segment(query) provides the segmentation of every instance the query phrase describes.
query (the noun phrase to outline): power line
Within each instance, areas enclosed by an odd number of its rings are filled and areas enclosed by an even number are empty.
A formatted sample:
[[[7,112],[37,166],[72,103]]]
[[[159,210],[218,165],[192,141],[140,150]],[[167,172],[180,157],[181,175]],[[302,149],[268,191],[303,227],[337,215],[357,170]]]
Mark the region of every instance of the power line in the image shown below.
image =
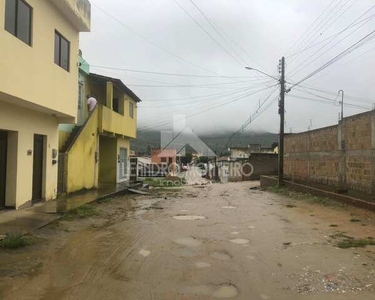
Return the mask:
[[[330,3],[318,17],[308,28],[299,39],[297,44],[293,45],[291,49],[289,50],[287,54],[296,46],[296,50],[294,51],[298,51],[304,44],[307,38],[309,38],[312,33],[317,29],[324,20],[332,11],[332,10],[323,18],[322,19],[318,24],[314,26],[314,25],[326,12],[333,4],[336,1],[334,0],[330,2]],[[341,3],[343,1],[342,0],[339,2]],[[334,8],[335,9],[336,5]],[[311,32],[310,30],[311,28]]]
[[[132,69],[113,67],[107,66],[91,65],[87,64],[87,66],[98,68],[123,71],[129,72],[140,73],[168,76],[186,77],[207,78],[231,78],[229,79],[238,78],[254,78],[250,76],[227,76],[219,75],[215,76],[211,75],[203,75],[189,74],[173,73],[163,72],[149,71]],[[253,79],[256,80],[261,80],[259,79]]]
[[[93,5],[103,13],[109,17],[128,30],[132,32],[140,37],[144,40],[152,45],[157,48],[178,59],[184,62],[202,70],[209,73],[217,75],[223,78],[230,78],[230,77],[222,75],[218,73],[205,68],[186,59],[176,54],[161,46],[160,46],[148,38],[144,35],[135,30],[117,18],[110,14],[100,7],[94,3],[91,4]]]
[[[183,110],[184,113],[186,113],[186,109],[191,109],[192,107],[196,107],[196,105],[200,105],[203,103],[199,102],[196,102],[192,104],[186,103],[184,108],[175,109],[172,111],[167,113],[174,114]],[[159,119],[160,122],[160,114],[158,115],[154,115],[150,118],[144,118],[143,117],[142,122],[148,122],[155,119]],[[167,115],[166,114],[168,109],[172,108],[173,110],[173,107],[169,106],[164,106],[163,115],[161,116],[165,118],[169,116]],[[228,99],[219,99],[220,103],[223,103],[229,100],[233,99],[233,96]],[[216,103],[216,99],[210,99],[204,103],[202,104],[206,104],[208,102],[215,101]],[[244,90],[238,90],[240,91],[230,93],[233,94],[242,93]],[[246,96],[250,94],[238,94],[240,95],[235,95],[234,97],[238,97],[243,95]],[[256,87],[250,87],[245,90],[253,89]],[[224,98],[231,95],[227,95],[223,96]],[[273,87],[274,85],[270,86]],[[202,109],[202,107],[199,108]]]
[[[233,96],[236,98],[231,97],[228,99],[220,99],[220,102],[216,104],[218,105],[224,104],[234,99],[240,99],[245,98],[255,93],[253,93],[253,92],[245,94]],[[188,104],[183,108],[175,109],[172,111],[168,113],[171,114],[175,114],[181,111],[183,111],[185,114],[187,109],[192,109],[193,107],[196,108],[196,105],[201,105],[201,103],[195,103],[190,105]],[[160,116],[161,118],[160,114],[150,118],[144,119],[142,119],[142,122],[148,122],[154,119],[159,119],[158,121],[160,121]],[[207,103],[203,103],[203,105],[208,104],[210,105],[205,107],[208,109],[211,108],[211,104]],[[167,116],[165,111],[164,109],[162,117],[166,118]],[[271,88],[276,85],[273,85],[259,91],[267,90],[265,89],[270,88]],[[210,99],[210,100],[205,102],[217,101],[214,99]],[[199,107],[200,110],[204,109],[204,107]],[[257,93],[257,92],[258,91],[254,92]],[[166,107],[169,108],[171,107]]]
[[[188,103],[185,99],[184,103],[180,103],[174,104],[176,103],[168,104],[168,108],[171,107],[185,105],[185,106],[191,104],[195,103],[199,104],[206,103],[212,101],[216,101],[217,98],[220,98],[218,97],[209,97],[209,99],[201,100],[189,101]],[[259,87],[257,86],[251,86],[253,87],[248,87],[236,90],[236,91],[224,94],[221,93],[220,101],[221,99],[222,101],[222,97],[226,97],[232,95],[241,93]],[[165,108],[165,105],[167,104],[154,103],[157,105],[150,106],[146,106],[142,105],[141,108],[156,108],[161,107]]]
[[[330,40],[336,37],[342,33],[361,23],[366,21],[375,17],[375,14],[370,16],[365,19],[361,21],[355,22],[358,20],[369,11],[368,9],[368,11],[355,20],[355,21],[346,27],[342,30],[331,36],[321,41],[307,47],[295,53],[288,56],[287,58],[290,58],[294,56],[302,53],[308,50],[313,48],[318,45],[328,40]],[[374,8],[375,6],[375,5],[370,9],[370,10]]]
[[[189,118],[206,112],[210,110],[224,106],[229,104],[243,99],[247,97],[263,91],[265,90],[273,87],[277,85],[272,85],[274,86],[267,87],[249,94],[247,95],[236,98],[230,101],[228,101],[222,104],[211,107],[207,109],[203,110],[191,115],[187,116],[187,118]],[[150,128],[154,128],[159,127],[170,124],[172,122],[168,121],[170,122],[166,122],[159,124],[152,125],[148,127],[141,129],[140,130],[140,131],[144,131]]]
[[[325,104],[329,103],[335,105],[335,100],[333,99],[326,98],[319,96],[318,97],[322,98],[321,100],[319,99],[310,98],[297,95],[288,95],[288,97],[307,100],[316,102],[327,103]],[[344,103],[344,106],[356,108],[367,110],[371,110],[369,109],[371,108],[348,103]]]
[[[346,94],[345,93],[345,98],[355,100],[359,102],[370,103],[374,103],[375,101],[375,99],[371,100],[372,99],[358,97],[354,96],[350,96]],[[312,90],[323,93],[328,94],[334,96],[335,96],[338,94],[331,91],[324,90],[309,86],[305,85],[300,85],[300,87],[306,88]],[[296,89],[298,90],[297,87]]]
[[[319,33],[320,30],[323,30],[324,26],[341,11],[341,8],[339,8],[327,21],[322,24],[320,28],[317,28],[317,30],[306,42],[301,45],[301,47],[304,47],[304,45],[308,45],[307,46],[312,43],[322,35],[322,33],[320,34],[317,33]],[[332,9],[331,13],[332,12],[341,4],[342,0]],[[346,5],[350,0],[347,0],[342,7],[343,9]],[[334,22],[327,26],[329,27],[325,28],[328,29],[335,21],[334,19]],[[296,57],[294,57],[290,63],[295,60]],[[337,19],[341,17],[342,14],[337,18]],[[315,38],[313,37],[317,34],[319,35],[316,36]],[[344,11],[344,12],[345,13],[347,10]],[[326,17],[328,17],[329,13]],[[354,0],[357,1],[359,0]],[[349,6],[348,9],[350,8]]]
[[[144,102],[162,102],[179,101],[183,101],[193,99],[197,99],[211,97],[219,95],[223,95],[235,93],[236,92],[230,91],[225,91],[227,92],[222,92],[218,93],[203,95],[199,96],[187,97],[177,98],[159,99],[158,98],[154,99],[143,99]],[[265,82],[261,84],[267,84],[271,82],[269,81]],[[245,88],[238,89],[241,90],[245,90],[249,88],[247,87]]]
[[[232,133],[227,142],[225,148],[228,148],[229,145],[234,136],[242,132],[257,118],[273,104],[278,98],[278,96],[275,98],[273,100],[266,108],[259,112],[259,108],[260,110],[263,106],[277,89],[277,86],[268,96],[262,103],[259,107],[244,123],[239,130],[238,130],[233,133]]]
[[[198,21],[180,4],[177,0],[173,0],[180,8],[180,9],[184,11],[184,12],[196,25],[212,39],[219,47],[223,50],[233,59],[241,66],[243,66],[241,62],[228,51],[225,47],[221,45],[221,43],[216,40]]]
[[[296,86],[307,80],[320,72],[334,63],[340,59],[344,56],[350,53],[365,43],[368,38],[375,33],[375,30],[374,30],[358,41],[345,50],[323,65],[302,79],[295,84],[289,89],[291,89],[295,86]]]
[[[193,0],[189,0],[195,7],[200,13],[204,18],[216,32],[226,43],[239,58],[246,64],[248,64],[246,61],[227,40],[220,31],[219,29],[212,20],[209,19],[206,15]]]
[[[326,53],[332,49],[341,42],[351,35],[357,31],[369,22],[373,18],[369,19],[359,27],[357,28],[353,31],[337,42],[336,43],[313,60],[311,61],[307,64],[306,63],[309,60],[313,57],[329,44],[330,42],[327,43],[327,44],[320,48],[301,63],[298,66],[291,70],[292,73],[291,76],[296,74],[300,72],[302,70],[301,65],[302,67],[305,63],[307,65],[304,66],[306,67],[310,65]]]

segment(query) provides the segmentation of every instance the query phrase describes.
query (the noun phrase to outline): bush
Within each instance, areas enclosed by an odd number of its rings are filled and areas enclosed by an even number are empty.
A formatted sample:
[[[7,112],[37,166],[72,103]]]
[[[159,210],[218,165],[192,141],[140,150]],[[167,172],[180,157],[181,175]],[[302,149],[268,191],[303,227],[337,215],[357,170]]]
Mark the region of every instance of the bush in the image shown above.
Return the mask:
[[[20,232],[8,232],[10,233],[6,233],[6,235],[4,239],[0,240],[0,248],[11,249],[15,249],[24,247],[29,245],[30,243],[28,239],[23,236]]]

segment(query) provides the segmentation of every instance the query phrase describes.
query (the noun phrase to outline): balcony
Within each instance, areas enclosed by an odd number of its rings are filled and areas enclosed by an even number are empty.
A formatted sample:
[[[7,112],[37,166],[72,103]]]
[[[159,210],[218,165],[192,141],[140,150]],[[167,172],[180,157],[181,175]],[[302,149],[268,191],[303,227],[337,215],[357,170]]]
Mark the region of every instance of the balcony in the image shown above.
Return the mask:
[[[51,0],[54,4],[71,22],[80,32],[89,32],[91,27],[91,3],[87,0]]]
[[[129,117],[126,117],[118,113],[103,105],[99,105],[98,110],[99,108],[99,132],[104,132],[112,134],[119,135],[124,137],[137,138],[136,125],[136,120]]]

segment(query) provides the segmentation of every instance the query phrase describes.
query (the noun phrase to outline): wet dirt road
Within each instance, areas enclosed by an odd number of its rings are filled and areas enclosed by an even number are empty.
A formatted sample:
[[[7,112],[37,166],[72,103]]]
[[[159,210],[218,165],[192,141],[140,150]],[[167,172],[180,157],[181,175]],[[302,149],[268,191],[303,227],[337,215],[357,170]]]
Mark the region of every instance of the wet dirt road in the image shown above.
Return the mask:
[[[118,198],[100,205],[101,216],[69,222],[64,221],[54,228],[46,228],[40,231],[40,238],[48,239],[47,245],[27,248],[18,253],[23,265],[37,261],[33,268],[15,275],[6,275],[0,271],[0,299],[8,299],[178,299],[246,299],[253,300],[276,299],[280,300],[307,299],[375,299],[375,247],[344,249],[336,248],[329,236],[343,230],[348,235],[358,237],[374,236],[374,214],[360,210],[326,207],[301,201],[290,205],[289,198],[261,191],[248,189],[255,183],[230,183],[185,188],[179,192],[172,192],[167,195]],[[8,266],[16,259],[14,254],[0,255],[0,259]],[[363,220],[358,223],[349,222],[353,215]],[[330,227],[334,223],[337,227]]]

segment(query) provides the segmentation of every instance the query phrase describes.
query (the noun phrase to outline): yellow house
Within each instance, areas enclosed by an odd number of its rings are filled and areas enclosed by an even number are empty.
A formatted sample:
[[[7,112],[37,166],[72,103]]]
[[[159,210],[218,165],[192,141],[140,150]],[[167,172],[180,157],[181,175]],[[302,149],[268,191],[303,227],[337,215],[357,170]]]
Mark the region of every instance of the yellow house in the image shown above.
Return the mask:
[[[0,208],[7,207],[18,208],[30,205],[35,201],[55,199],[57,192],[58,126],[61,123],[75,123],[77,111],[77,96],[79,32],[90,32],[91,4],[86,0],[0,0],[0,145]]]
[[[96,74],[88,73],[87,63],[81,58],[78,104],[77,125],[73,128],[64,125],[60,127],[59,169],[58,190],[59,194],[76,192],[85,189],[97,188],[101,184],[113,184],[129,181],[130,177],[130,139],[137,138],[137,103],[141,102],[140,98],[127,87],[121,80]],[[95,110],[88,114],[86,104],[86,99],[88,95],[95,98],[98,102]]]

